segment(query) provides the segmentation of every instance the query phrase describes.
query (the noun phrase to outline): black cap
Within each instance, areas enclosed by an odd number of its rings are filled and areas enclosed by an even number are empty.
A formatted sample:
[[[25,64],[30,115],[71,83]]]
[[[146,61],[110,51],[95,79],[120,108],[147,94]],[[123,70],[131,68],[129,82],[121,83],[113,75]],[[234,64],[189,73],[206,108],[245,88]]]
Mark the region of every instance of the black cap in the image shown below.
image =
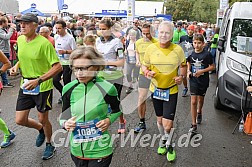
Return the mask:
[[[21,16],[21,18],[16,20],[19,22],[21,21],[28,22],[33,22],[38,23],[38,17],[35,15],[31,13],[26,13],[25,15]]]
[[[182,22],[178,22],[177,24],[178,26],[182,26]]]

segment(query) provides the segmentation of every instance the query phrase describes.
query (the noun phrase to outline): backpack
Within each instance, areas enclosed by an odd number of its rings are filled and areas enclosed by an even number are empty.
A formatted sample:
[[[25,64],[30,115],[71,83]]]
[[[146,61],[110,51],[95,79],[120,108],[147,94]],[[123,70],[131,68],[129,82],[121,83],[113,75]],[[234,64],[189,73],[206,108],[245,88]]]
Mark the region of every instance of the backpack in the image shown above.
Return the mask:
[[[244,124],[244,132],[248,135],[252,135],[252,112],[249,112],[246,117],[246,120]]]

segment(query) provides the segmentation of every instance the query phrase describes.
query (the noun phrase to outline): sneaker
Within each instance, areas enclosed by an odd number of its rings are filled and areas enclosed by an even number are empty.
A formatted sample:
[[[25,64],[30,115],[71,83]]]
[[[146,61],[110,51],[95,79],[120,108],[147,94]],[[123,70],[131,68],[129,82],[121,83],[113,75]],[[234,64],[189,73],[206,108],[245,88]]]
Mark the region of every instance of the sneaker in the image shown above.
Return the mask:
[[[188,132],[191,133],[197,133],[197,125],[192,125]]]
[[[174,161],[176,158],[176,153],[172,146],[168,146],[167,156],[167,160],[170,162]]]
[[[201,113],[197,113],[197,119],[196,120],[197,124],[201,124],[202,120],[202,114]]]
[[[146,124],[143,122],[139,122],[137,126],[134,130],[135,133],[139,133],[141,131],[146,129]]]
[[[3,85],[3,88],[12,88],[16,85],[14,85],[10,83],[9,83],[5,85]]]
[[[159,146],[157,152],[159,155],[165,155],[167,153],[167,149],[165,145],[164,147]]]
[[[39,133],[39,135],[37,137],[36,142],[36,146],[39,147],[44,143],[45,139],[45,134],[43,133]]]
[[[4,135],[4,139],[0,146],[0,147],[4,148],[8,147],[11,143],[11,139],[12,140],[15,138],[16,134],[14,132],[10,131],[9,130],[10,134],[11,135]]]
[[[62,104],[62,98],[61,96],[58,100],[58,104]]]
[[[124,123],[120,123],[119,121],[118,135],[119,134],[125,133],[126,129],[126,119],[124,119]]]
[[[56,152],[56,148],[53,146],[49,144],[48,145],[47,144],[42,157],[43,160],[47,160],[53,157],[54,155],[55,150]]]
[[[126,94],[127,94],[131,93],[134,89],[135,88],[129,87],[126,89]]]
[[[183,90],[182,95],[182,97],[186,97],[187,96],[188,88],[186,86]]]

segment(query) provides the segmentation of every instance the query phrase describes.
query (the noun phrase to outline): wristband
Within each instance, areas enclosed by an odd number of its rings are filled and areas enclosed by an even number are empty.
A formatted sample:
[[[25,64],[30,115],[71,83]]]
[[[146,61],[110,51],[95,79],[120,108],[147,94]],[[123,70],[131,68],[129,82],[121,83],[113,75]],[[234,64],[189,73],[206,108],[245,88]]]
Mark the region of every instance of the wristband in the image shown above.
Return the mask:
[[[38,82],[39,86],[43,81],[41,78],[39,78]]]
[[[68,54],[67,51],[68,50],[65,50],[65,54]]]
[[[4,73],[2,72],[4,71],[0,70],[0,75]]]

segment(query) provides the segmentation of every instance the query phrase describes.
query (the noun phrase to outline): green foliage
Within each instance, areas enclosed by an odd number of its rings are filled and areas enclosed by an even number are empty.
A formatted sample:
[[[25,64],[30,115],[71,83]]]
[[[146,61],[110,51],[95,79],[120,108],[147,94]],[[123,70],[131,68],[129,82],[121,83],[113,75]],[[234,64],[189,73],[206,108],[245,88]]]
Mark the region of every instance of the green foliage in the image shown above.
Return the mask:
[[[185,20],[192,21],[196,20],[199,21],[215,23],[216,19],[217,9],[218,9],[219,1],[217,0],[168,0],[165,2],[166,10],[166,14],[172,14],[173,20]]]

